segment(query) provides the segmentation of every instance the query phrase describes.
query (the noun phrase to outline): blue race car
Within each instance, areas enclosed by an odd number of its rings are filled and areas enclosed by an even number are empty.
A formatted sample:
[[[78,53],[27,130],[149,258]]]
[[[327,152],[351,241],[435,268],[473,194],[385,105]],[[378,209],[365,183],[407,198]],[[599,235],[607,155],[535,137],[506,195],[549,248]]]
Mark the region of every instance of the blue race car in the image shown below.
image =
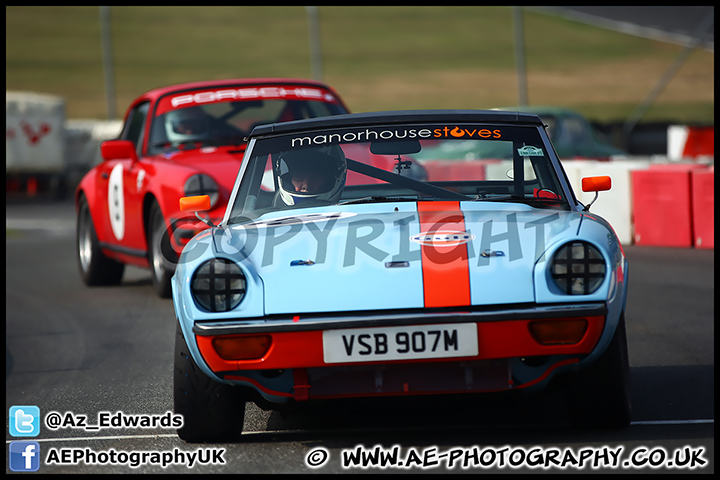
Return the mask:
[[[532,392],[554,385],[567,390],[570,419],[580,427],[625,427],[630,419],[629,372],[624,316],[629,265],[611,225],[577,201],[540,119],[536,115],[516,112],[458,110],[359,113],[258,126],[253,130],[223,221],[195,236],[182,252],[172,284],[177,326],[174,386],[175,412],[185,416],[179,436],[190,442],[232,440],[242,432],[245,402],[273,409],[331,399],[523,391]],[[180,207],[202,218],[208,197],[182,197]],[[609,190],[610,177],[583,178],[583,191]],[[491,157],[438,154],[469,149],[493,153]],[[441,148],[462,141],[466,149]]]

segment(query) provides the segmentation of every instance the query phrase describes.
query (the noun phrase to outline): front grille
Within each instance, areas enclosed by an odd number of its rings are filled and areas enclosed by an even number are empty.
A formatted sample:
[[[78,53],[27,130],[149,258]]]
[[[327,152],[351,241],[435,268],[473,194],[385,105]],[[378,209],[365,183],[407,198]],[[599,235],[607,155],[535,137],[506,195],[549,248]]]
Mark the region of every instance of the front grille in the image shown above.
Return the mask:
[[[449,393],[499,391],[511,389],[511,373],[508,359],[471,362],[451,362],[381,365],[360,365],[333,367],[307,368],[309,398],[386,395]]]

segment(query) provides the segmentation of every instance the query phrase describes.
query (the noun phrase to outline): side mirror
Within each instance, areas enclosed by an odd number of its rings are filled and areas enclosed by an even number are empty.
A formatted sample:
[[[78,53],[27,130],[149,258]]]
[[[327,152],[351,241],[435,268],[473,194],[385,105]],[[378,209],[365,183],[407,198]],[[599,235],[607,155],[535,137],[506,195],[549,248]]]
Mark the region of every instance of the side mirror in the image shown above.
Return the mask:
[[[179,207],[182,212],[195,212],[195,216],[200,220],[211,227],[216,227],[210,220],[201,217],[197,212],[211,209],[211,201],[209,195],[198,195],[200,196],[181,197],[179,201]]]
[[[194,212],[208,210],[211,208],[211,201],[209,195],[200,195],[198,196],[181,197],[179,201],[179,207],[181,211],[189,211]]]
[[[595,176],[593,177],[588,177],[582,178],[582,192],[595,192],[595,195],[593,199],[582,211],[589,211],[590,207],[597,199],[600,191],[606,191],[611,189],[612,184],[610,176]]]
[[[607,176],[597,176],[593,177],[588,177],[582,178],[582,192],[593,192],[606,191],[611,189],[612,184],[611,177]]]
[[[112,140],[108,141],[101,142],[101,155],[104,160],[115,160],[130,159],[134,162],[138,162],[138,157],[136,151],[135,146],[131,141],[125,140]]]

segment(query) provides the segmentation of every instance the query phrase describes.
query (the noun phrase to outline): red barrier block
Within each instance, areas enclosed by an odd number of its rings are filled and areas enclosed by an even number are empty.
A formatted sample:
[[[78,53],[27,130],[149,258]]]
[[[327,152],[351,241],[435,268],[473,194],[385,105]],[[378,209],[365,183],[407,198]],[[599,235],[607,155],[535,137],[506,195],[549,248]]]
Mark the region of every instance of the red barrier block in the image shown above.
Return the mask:
[[[485,166],[489,163],[498,163],[494,160],[478,160],[472,161],[458,160],[440,159],[440,160],[423,161],[423,165],[428,173],[429,181],[453,181],[476,180],[486,180],[486,170]]]
[[[441,160],[434,160],[430,161],[422,162],[428,174],[429,181],[448,181],[453,179],[450,169],[448,167],[448,162]]]
[[[692,214],[694,237],[694,245],[696,248],[709,249],[714,249],[714,169],[699,171],[693,171],[691,175],[692,201]]]
[[[631,171],[633,207],[635,232],[634,237],[635,244],[639,245],[673,247],[692,247],[693,243],[692,228],[692,208],[690,170],[674,168],[670,169],[654,168],[654,169]]]
[[[714,156],[714,126],[704,126],[702,127],[688,127],[688,136],[683,153],[683,157]]]
[[[707,165],[700,163],[660,163],[656,164],[649,164],[648,169],[656,171],[676,171],[683,172],[699,170],[705,170],[709,167]]]
[[[459,162],[453,163],[450,167],[452,174],[452,178],[455,180],[486,180],[485,171],[485,166],[483,162],[479,161],[472,161],[470,162]]]

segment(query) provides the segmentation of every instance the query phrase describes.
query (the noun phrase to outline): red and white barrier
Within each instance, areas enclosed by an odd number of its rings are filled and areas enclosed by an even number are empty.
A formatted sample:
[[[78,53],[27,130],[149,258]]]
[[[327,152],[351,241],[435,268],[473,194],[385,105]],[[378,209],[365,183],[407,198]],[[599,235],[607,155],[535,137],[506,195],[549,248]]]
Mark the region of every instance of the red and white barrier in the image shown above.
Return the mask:
[[[667,156],[670,161],[675,161],[685,159],[695,159],[707,157],[714,157],[714,126],[697,126],[675,125],[668,127],[667,142]]]
[[[589,204],[596,194],[582,192],[581,181],[583,177],[606,175],[610,176],[612,180],[612,187],[610,191],[600,192],[598,200],[591,206],[591,211],[605,218],[612,226],[622,244],[632,244],[633,238],[631,172],[636,170],[645,169],[650,165],[650,160],[620,160],[608,162],[602,161],[566,161],[562,162],[576,196],[585,205]]]
[[[625,159],[607,162],[595,161],[563,161],[563,166],[577,198],[587,206],[593,199],[595,194],[582,192],[581,181],[583,177],[609,175],[612,180],[612,190],[600,192],[598,200],[592,205],[590,211],[603,217],[611,224],[622,244],[628,245],[632,244],[652,246],[714,249],[714,166],[697,163],[660,162],[649,159]]]
[[[55,173],[63,170],[65,166],[64,145],[65,100],[60,97],[42,94],[18,92],[6,92],[6,173]]]

